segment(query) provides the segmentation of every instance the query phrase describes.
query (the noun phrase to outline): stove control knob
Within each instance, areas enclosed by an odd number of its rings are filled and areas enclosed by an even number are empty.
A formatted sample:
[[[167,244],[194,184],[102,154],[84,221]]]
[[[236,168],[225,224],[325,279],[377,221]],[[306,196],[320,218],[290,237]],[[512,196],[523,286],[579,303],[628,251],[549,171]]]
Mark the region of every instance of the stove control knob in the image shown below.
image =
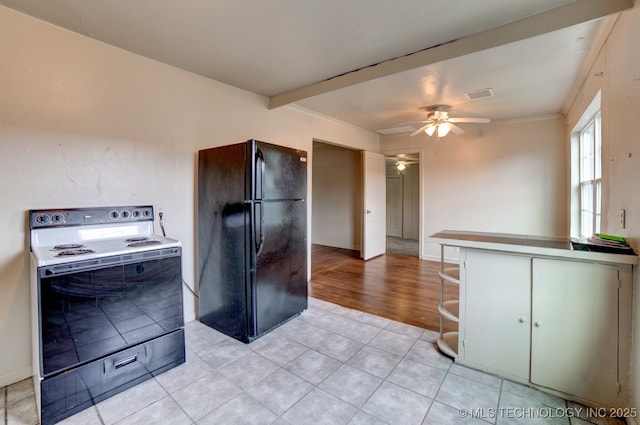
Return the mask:
[[[120,218],[120,214],[118,211],[114,210],[113,210],[109,212],[109,219],[113,220],[117,220]]]
[[[65,222],[65,218],[63,214],[59,213],[56,213],[51,216],[51,222],[55,224],[61,224]]]
[[[35,221],[36,223],[41,225],[46,224],[50,222],[50,216],[46,214],[40,214],[36,216],[35,217]]]
[[[120,218],[125,220],[129,219],[131,214],[130,213],[128,210],[124,210],[120,212]]]

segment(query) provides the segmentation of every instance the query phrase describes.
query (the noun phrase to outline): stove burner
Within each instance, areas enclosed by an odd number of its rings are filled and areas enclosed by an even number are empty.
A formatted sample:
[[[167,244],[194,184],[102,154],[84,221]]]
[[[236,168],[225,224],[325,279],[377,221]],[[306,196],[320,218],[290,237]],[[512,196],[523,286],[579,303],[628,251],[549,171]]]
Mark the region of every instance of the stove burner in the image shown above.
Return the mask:
[[[75,243],[72,243],[68,244],[64,244],[56,245],[51,249],[55,251],[64,250],[68,250],[82,248],[86,245],[84,245]]]
[[[145,241],[149,239],[149,238],[144,236],[141,236],[137,237],[126,238],[124,242],[136,242]]]
[[[55,256],[61,257],[72,256],[94,253],[94,251],[90,249],[71,249],[67,250],[61,251]]]
[[[141,241],[133,242],[127,245],[129,247],[138,247],[142,246],[159,244],[162,242],[155,240],[143,240]]]

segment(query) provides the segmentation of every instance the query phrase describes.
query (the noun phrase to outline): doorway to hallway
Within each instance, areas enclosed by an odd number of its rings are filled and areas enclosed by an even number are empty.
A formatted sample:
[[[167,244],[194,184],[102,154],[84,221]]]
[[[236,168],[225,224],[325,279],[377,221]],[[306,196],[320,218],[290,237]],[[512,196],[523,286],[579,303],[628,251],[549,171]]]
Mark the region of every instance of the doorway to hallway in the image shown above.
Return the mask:
[[[419,153],[400,153],[386,156],[386,167],[387,191],[386,200],[387,218],[386,249],[389,253],[419,257],[420,223],[420,180]]]

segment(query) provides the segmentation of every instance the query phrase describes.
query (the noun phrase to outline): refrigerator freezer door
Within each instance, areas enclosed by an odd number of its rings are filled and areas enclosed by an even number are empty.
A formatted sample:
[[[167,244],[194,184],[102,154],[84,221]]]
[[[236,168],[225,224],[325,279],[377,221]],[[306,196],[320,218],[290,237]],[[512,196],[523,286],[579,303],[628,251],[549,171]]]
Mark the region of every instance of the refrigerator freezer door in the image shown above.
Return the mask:
[[[253,199],[264,200],[306,199],[307,185],[307,159],[306,152],[257,141],[254,146],[253,159],[253,167],[255,171],[252,191]]]

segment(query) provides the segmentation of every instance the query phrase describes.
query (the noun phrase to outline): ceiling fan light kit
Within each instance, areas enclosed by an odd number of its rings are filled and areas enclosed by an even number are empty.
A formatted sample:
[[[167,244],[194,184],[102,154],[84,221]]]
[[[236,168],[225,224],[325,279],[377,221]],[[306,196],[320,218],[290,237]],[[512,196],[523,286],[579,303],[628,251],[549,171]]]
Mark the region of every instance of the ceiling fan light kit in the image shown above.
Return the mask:
[[[463,134],[465,131],[453,123],[489,123],[492,121],[488,118],[454,117],[449,116],[450,105],[434,105],[421,108],[420,109],[428,111],[427,120],[421,122],[425,124],[410,134],[411,137],[424,131],[428,136],[432,136],[435,134],[437,138],[441,138],[447,136],[450,132],[457,135]]]
[[[439,138],[444,137],[449,133],[452,128],[451,124],[447,122],[443,122],[436,125],[437,127],[437,135]]]

